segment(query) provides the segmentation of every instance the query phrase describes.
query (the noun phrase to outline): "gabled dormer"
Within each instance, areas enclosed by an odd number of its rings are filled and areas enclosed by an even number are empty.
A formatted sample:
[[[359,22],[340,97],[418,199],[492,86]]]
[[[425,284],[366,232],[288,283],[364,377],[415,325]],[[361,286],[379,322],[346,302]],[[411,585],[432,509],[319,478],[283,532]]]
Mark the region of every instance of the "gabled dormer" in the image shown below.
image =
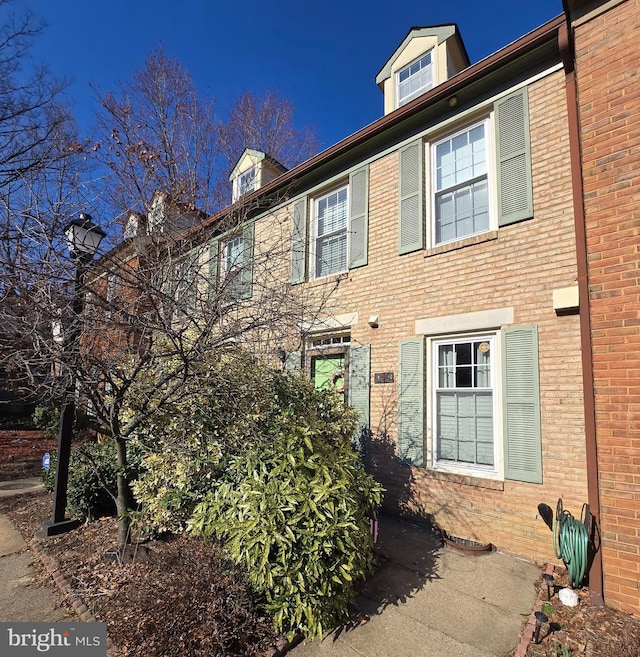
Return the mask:
[[[384,95],[384,111],[385,115],[415,99],[432,88],[444,82],[471,64],[456,25],[412,28],[376,77],[376,82]]]
[[[243,196],[260,188],[286,171],[285,167],[262,151],[246,148],[230,174],[229,179],[232,183],[232,201],[235,202]]]

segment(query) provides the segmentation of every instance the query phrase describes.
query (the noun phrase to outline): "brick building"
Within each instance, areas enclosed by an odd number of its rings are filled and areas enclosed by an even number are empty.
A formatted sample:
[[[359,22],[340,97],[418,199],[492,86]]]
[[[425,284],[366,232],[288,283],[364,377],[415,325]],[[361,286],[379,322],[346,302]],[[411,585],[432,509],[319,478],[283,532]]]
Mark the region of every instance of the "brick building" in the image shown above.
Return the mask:
[[[293,293],[324,300],[300,324],[300,335],[277,347],[286,353],[286,364],[304,367],[320,386],[330,381],[343,388],[347,402],[357,407],[372,436],[366,447],[371,466],[386,488],[388,509],[436,521],[448,533],[538,560],[554,560],[550,533],[536,512],[539,502],[554,504],[559,497],[578,516],[587,496],[583,385],[570,148],[564,74],[558,37],[565,22],[562,15],[479,63],[471,66],[456,26],[412,28],[375,78],[384,95],[384,117],[333,147],[238,199],[236,204],[279,194],[281,200],[254,214],[243,231],[219,232],[211,244],[216,281],[221,282],[232,253],[248,253],[242,245],[250,240],[253,257],[272,247],[274,236],[291,235],[291,257],[272,264],[281,277],[290,277]]]
[[[590,566],[592,599],[640,614],[640,337],[638,182],[640,163],[637,75],[639,0],[566,1],[565,13],[472,66],[456,26],[411,28],[375,78],[383,94],[384,117],[288,172],[263,153],[248,148],[232,172],[233,205],[207,221],[206,243],[189,238],[190,257],[211,287],[230,286],[234,298],[248,304],[268,290],[262,276],[290,281],[292,295],[305,298],[306,315],[297,318],[297,332],[270,348],[287,367],[302,367],[321,386],[331,383],[343,390],[346,402],[359,409],[368,464],[386,488],[387,510],[434,521],[451,535],[483,543],[532,559],[555,562],[551,534],[538,514],[537,504],[562,502],[577,517],[588,502],[601,543]],[[255,267],[268,260],[268,272]],[[226,218],[241,215],[241,225]],[[284,248],[284,258],[269,257]]]
[[[591,486],[598,493],[601,519],[604,596],[606,603],[635,614],[640,614],[640,193],[640,79],[640,2],[633,0],[598,2],[567,0],[566,5],[573,39],[577,98],[577,135],[581,147],[582,209],[585,237],[590,321],[589,331],[593,357],[593,379],[595,407],[587,411],[594,417],[597,457],[597,466],[590,471]]]

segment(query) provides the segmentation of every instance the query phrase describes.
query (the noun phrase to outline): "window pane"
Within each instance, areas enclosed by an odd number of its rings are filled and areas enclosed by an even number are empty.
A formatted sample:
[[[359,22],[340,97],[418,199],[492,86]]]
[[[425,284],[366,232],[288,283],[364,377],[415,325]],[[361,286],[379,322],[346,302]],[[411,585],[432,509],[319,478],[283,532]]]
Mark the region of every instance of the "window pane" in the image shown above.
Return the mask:
[[[494,462],[493,437],[493,401],[491,392],[458,392],[437,392],[437,418],[438,422],[437,441],[438,459],[473,464],[493,466]]]
[[[437,190],[442,190],[457,185],[486,174],[486,155],[485,130],[484,124],[480,124],[467,131],[454,136],[436,145],[436,182]]]
[[[403,69],[397,74],[398,98],[398,104],[401,106],[429,89],[433,86],[431,58],[430,52]]]
[[[347,215],[347,190],[344,188],[334,193],[320,199],[317,206],[318,210],[318,218],[317,216],[318,228],[317,233],[319,237],[338,230],[346,229]]]
[[[316,263],[316,276],[320,277],[345,271],[347,267],[347,236],[345,232],[338,235],[317,240]]]
[[[243,254],[243,237],[240,235],[228,241],[226,245],[225,266],[227,272],[242,266]]]
[[[459,188],[451,192],[436,195],[436,242],[439,243],[460,238],[489,230],[488,184],[485,178],[468,186]]]
[[[436,393],[436,453],[439,460],[492,467],[494,463],[494,436],[493,395],[491,375],[491,353],[492,339],[436,344],[438,379]]]

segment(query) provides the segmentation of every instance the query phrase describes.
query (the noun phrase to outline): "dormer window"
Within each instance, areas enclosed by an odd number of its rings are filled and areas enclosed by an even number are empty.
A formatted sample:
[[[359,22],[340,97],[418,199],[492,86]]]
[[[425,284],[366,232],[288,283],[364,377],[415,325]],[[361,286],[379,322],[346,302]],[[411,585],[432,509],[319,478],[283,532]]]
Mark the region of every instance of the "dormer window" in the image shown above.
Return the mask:
[[[456,26],[451,25],[428,27],[416,27],[412,28],[376,76],[376,83],[384,94],[384,114],[391,113],[443,83],[470,65],[469,59]]]
[[[250,169],[240,174],[238,182],[239,190],[239,196],[242,196],[251,192],[257,188],[257,167],[253,165]]]
[[[402,106],[415,98],[419,95],[432,88],[433,84],[433,77],[432,54],[428,52],[397,72],[397,103],[398,107]]]
[[[259,189],[273,180],[286,171],[285,167],[262,151],[246,148],[230,174],[229,179],[232,184],[232,202],[237,202],[244,196]]]

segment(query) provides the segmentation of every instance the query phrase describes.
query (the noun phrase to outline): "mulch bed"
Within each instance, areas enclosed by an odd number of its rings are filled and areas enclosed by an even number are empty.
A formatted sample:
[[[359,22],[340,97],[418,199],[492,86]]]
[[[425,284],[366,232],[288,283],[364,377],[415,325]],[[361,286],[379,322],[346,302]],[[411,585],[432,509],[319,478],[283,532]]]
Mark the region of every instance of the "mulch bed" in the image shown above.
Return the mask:
[[[543,603],[542,609],[549,621],[541,626],[538,644],[531,643],[527,652],[527,657],[563,657],[562,646],[566,646],[570,651],[571,657],[640,657],[640,619],[606,607],[592,606],[589,601],[589,592],[587,588],[576,589],[579,601],[578,607],[563,606],[558,597],[559,590],[568,587],[568,578],[565,569],[556,569],[554,573],[554,588],[549,602],[545,583],[540,582],[540,597]]]
[[[97,620],[106,622],[108,635],[115,648],[110,654],[131,657],[183,657],[187,655],[212,657],[261,656],[269,653],[277,642],[270,618],[260,610],[241,572],[222,558],[214,545],[194,537],[180,536],[138,545],[125,556],[116,547],[116,524],[114,518],[104,518],[83,525],[74,531],[39,543],[39,548],[65,573],[71,587],[66,604],[74,597],[81,598]],[[33,493],[0,499],[0,513],[6,513],[26,539],[31,537],[51,511],[51,496],[44,493]]]

